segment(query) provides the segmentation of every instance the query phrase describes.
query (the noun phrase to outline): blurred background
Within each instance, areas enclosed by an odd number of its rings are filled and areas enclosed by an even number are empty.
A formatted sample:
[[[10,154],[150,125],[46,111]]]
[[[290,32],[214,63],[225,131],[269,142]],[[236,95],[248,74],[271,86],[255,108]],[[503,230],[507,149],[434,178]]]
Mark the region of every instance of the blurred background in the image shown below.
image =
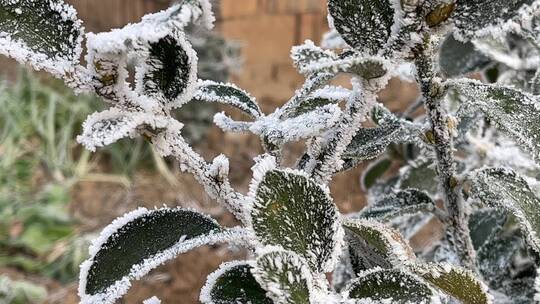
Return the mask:
[[[229,226],[235,225],[234,219],[209,199],[191,176],[181,173],[172,161],[160,158],[144,140],[125,140],[92,154],[82,149],[75,141],[86,115],[105,107],[95,96],[75,96],[60,82],[40,73],[31,72],[3,56],[0,60],[1,87],[0,94],[0,303],[78,303],[77,290],[78,265],[86,258],[88,245],[100,230],[118,216],[139,206],[153,207],[162,205],[191,207],[203,210]],[[212,33],[190,28],[189,35],[199,55],[200,78],[233,82],[256,97],[267,114],[290,98],[305,79],[296,71],[289,56],[290,48],[310,39],[318,43],[327,29],[326,0],[215,0],[217,27]],[[155,295],[165,303],[197,303],[198,295],[207,275],[223,261],[243,258],[245,252],[217,246],[203,248],[182,256],[155,271],[134,286],[122,303],[138,303]],[[224,109],[209,105],[188,104],[175,114],[186,124],[184,134],[198,151],[208,160],[222,153],[230,158],[231,180],[238,189],[245,192],[251,176],[252,158],[262,152],[258,138],[250,135],[224,133],[212,125],[213,114]],[[145,14],[167,8],[171,0],[69,0],[78,11],[87,31],[102,32],[137,21]],[[344,213],[360,210],[365,203],[359,180],[363,167],[337,175],[331,186],[334,199]],[[416,85],[395,79],[379,98],[392,110],[405,107],[417,97]],[[287,160],[292,164],[303,148],[302,142],[287,146]],[[347,86],[347,78],[341,78],[337,83]]]

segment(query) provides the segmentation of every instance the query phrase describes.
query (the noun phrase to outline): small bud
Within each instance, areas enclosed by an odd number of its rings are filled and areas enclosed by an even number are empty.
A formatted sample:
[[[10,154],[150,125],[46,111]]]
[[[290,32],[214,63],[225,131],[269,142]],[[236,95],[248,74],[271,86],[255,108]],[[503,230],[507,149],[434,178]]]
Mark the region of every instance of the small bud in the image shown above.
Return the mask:
[[[457,187],[458,183],[457,177],[456,179],[454,176],[452,176],[449,181],[449,185],[452,189],[453,188]]]
[[[426,16],[426,22],[430,27],[434,27],[439,25],[445,21],[448,20],[452,13],[454,12],[456,5],[455,3],[444,3],[439,5]]]
[[[429,130],[424,133],[424,138],[426,142],[433,145],[434,143],[435,145],[435,136],[432,130]]]

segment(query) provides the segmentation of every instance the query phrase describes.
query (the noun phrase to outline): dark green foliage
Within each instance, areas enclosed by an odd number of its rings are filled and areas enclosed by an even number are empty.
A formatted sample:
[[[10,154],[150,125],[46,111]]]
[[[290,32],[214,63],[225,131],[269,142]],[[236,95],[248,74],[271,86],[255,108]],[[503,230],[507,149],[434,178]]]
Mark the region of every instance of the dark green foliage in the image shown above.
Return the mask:
[[[220,226],[213,220],[194,211],[179,209],[159,209],[135,218],[118,228],[113,234],[108,237],[106,242],[101,245],[99,250],[92,259],[92,264],[88,272],[86,290],[86,294],[95,294],[104,292],[107,288],[123,277],[129,274],[132,267],[179,243],[221,231]]]
[[[338,212],[327,191],[303,175],[296,172],[273,170],[267,172],[257,187],[255,201],[255,205],[251,214],[254,231],[262,243],[266,245],[280,245],[285,249],[290,250],[305,258],[312,269],[318,272],[323,272],[334,251],[334,247],[337,241],[335,235],[337,231],[336,223]]]
[[[517,18],[520,8],[532,4],[535,0],[457,0],[455,11],[452,16],[458,29],[458,34],[464,38],[469,39],[473,38],[477,35],[477,31],[481,31],[491,26],[498,26],[511,19]]]
[[[251,273],[252,267],[247,264],[239,264],[230,266],[225,263],[219,271],[223,271],[218,275],[213,282],[208,282],[212,285],[205,286],[204,294],[201,295],[201,301],[205,304],[228,304],[232,303],[243,304],[273,304],[273,301],[266,296],[266,292],[257,282]]]
[[[540,155],[540,111],[536,105],[537,101],[537,97],[512,88],[493,85],[489,85],[470,81],[472,82],[461,82],[455,86],[458,92],[476,109],[483,112],[485,116],[495,123],[499,128],[513,139],[524,149],[530,153],[538,163]]]
[[[149,56],[146,62],[148,69],[144,75],[144,90],[146,94],[160,98],[164,98],[166,102],[172,102],[186,91],[190,77],[190,71],[194,68],[190,61],[191,60],[183,46],[172,34],[161,39],[155,43],[151,43],[149,49]]]
[[[256,275],[259,282],[265,289],[269,291],[268,293],[273,299],[275,303],[286,304],[310,304],[310,295],[312,287],[312,279],[308,264],[300,257],[292,252],[284,251],[274,251],[259,256],[257,260]]]
[[[439,64],[441,72],[448,77],[454,77],[461,76],[468,73],[478,71],[486,66],[491,61],[488,57],[477,51],[473,43],[469,41],[465,43],[456,40],[452,34],[449,34],[442,44],[439,51]]]
[[[373,54],[377,53],[386,43],[391,33],[391,28],[394,23],[394,11],[393,4],[388,0],[366,0],[329,0],[328,3],[329,12],[333,19],[335,28],[349,45],[358,50],[368,51]]]
[[[233,85],[217,83],[212,81],[206,81],[200,85],[194,97],[194,100],[199,101],[225,104],[236,108],[240,110],[251,118],[257,118],[262,116],[263,114],[255,99],[246,92]]]
[[[348,293],[350,298],[357,299],[386,300],[391,299],[393,303],[420,303],[424,302],[429,303],[434,295],[433,290],[424,282],[419,278],[412,274],[401,270],[393,269],[395,270],[377,270],[366,274],[354,281],[348,288]]]
[[[346,235],[346,239],[349,249],[350,262],[354,273],[358,273],[378,267],[390,269],[399,266],[404,262],[408,260],[414,260],[415,256],[410,247],[397,231],[376,222],[368,220],[351,220],[344,223],[344,228]]]
[[[435,202],[424,192],[414,189],[409,189],[400,191],[395,194],[392,193],[377,200],[374,204],[364,208],[360,214],[361,217],[378,219],[383,221],[391,219],[401,215],[412,214],[423,212],[429,212],[435,208]]]
[[[425,280],[459,301],[464,304],[486,304],[491,303],[490,297],[486,292],[484,285],[478,281],[473,273],[469,271],[454,267],[448,264],[424,264],[420,265],[416,265],[411,268],[413,272],[417,274]]]
[[[80,21],[74,15],[74,11],[61,0],[40,1],[30,0],[10,1],[12,0],[2,0],[0,3],[0,32],[3,39],[6,35],[13,42],[21,43],[20,48],[17,52],[21,52],[25,49],[39,56],[43,56],[48,60],[64,66],[65,64],[64,60],[74,64],[79,61],[80,45],[80,39],[82,35],[82,30]],[[6,53],[5,47],[9,46],[7,44],[0,48],[0,52]],[[18,59],[26,61],[30,58],[20,58],[18,54],[14,56]],[[30,63],[39,65],[38,60],[33,59]]]
[[[361,177],[361,183],[363,190],[367,190],[374,186],[377,182],[390,168],[392,164],[391,160],[387,158],[382,158],[370,164],[370,165],[363,173]]]
[[[540,241],[537,236],[540,232],[540,213],[537,211],[540,205],[540,201],[524,179],[509,169],[489,168],[475,172],[470,178],[471,186],[470,195],[479,200],[492,207],[502,208],[507,210],[515,215],[529,241],[530,246],[536,251],[540,251]]]

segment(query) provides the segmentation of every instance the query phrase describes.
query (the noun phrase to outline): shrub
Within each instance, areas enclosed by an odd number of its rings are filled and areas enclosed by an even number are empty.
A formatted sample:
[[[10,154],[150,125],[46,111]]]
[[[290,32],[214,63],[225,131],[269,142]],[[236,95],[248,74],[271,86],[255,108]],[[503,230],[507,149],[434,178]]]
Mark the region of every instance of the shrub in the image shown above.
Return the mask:
[[[233,85],[197,79],[197,57],[182,30],[190,23],[211,29],[213,18],[208,0],[185,0],[160,13],[150,15],[122,29],[86,36],[74,10],[59,0],[1,0],[0,52],[64,79],[74,90],[96,92],[112,107],[88,117],[78,141],[92,151],[126,137],[144,136],[162,155],[176,158],[184,171],[191,172],[217,202],[227,208],[242,224],[228,229],[195,210],[163,208],[151,210],[140,208],[114,221],[90,247],[90,257],[81,267],[79,292],[83,303],[111,303],[126,293],[132,283],[163,263],[198,246],[227,242],[250,249],[250,260],[226,263],[210,276],[199,297],[202,303],[437,303],[443,301],[470,303],[532,303],[538,255],[540,222],[538,191],[539,128],[538,85],[538,1],[397,0],[328,0],[329,18],[333,30],[323,44],[337,49],[322,49],[309,41],[292,49],[292,60],[307,80],[290,100],[270,115],[262,112],[253,96]],[[222,154],[208,163],[183,140],[181,123],[169,114],[190,101],[228,104],[244,112],[251,120],[238,122],[219,112],[213,121],[226,132],[250,132],[259,136],[266,153],[256,158],[249,193],[238,193],[228,182],[229,162]],[[363,177],[363,186],[368,191],[369,205],[358,214],[342,215],[335,206],[327,185],[335,174],[374,159]],[[377,101],[377,95],[394,76],[417,80],[422,95],[405,113],[392,113]],[[444,238],[414,253],[407,240],[433,217],[444,226]],[[306,151],[293,169],[280,165],[284,143],[306,140]],[[352,74],[350,90],[329,84],[338,74]],[[79,64],[84,36],[86,40],[86,67]],[[469,72],[476,72],[485,82],[463,78]],[[134,87],[130,86],[128,65],[134,65]],[[423,105],[426,115],[410,115]],[[400,165],[398,175],[387,170]],[[324,275],[333,272],[331,281]]]

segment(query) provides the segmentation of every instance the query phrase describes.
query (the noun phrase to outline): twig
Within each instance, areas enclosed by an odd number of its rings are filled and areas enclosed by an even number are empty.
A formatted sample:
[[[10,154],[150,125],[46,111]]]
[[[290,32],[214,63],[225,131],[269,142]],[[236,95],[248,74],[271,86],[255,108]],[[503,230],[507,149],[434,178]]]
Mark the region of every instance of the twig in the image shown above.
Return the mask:
[[[341,157],[357,132],[361,128],[361,124],[376,101],[376,94],[380,87],[372,88],[363,87],[359,86],[355,89],[349,100],[340,120],[336,125],[334,130],[329,131],[328,135],[318,140],[320,142],[314,145],[321,147],[315,153],[311,153],[309,162],[312,162],[310,173],[315,180],[322,183],[327,183],[333,174],[337,172],[342,168],[343,164]]]
[[[475,271],[475,253],[469,233],[468,222],[468,214],[464,205],[464,201],[458,186],[453,151],[453,142],[448,123],[448,118],[443,100],[446,91],[440,78],[436,75],[433,62],[434,53],[431,47],[431,42],[427,37],[425,43],[419,46],[416,52],[416,58],[417,75],[423,97],[424,97],[424,104],[432,129],[434,140],[433,146],[436,152],[437,164],[440,182],[440,186],[443,192],[445,205],[449,217],[448,220],[447,232],[450,242],[454,247],[460,258],[463,265]]]
[[[239,220],[245,224],[247,223],[246,213],[243,204],[247,203],[245,196],[233,189],[229,182],[228,178],[215,173],[207,162],[184,141],[183,137],[179,134],[174,134],[166,132],[153,139],[157,149],[162,155],[169,155],[178,160],[181,170],[193,174],[197,181],[204,187],[205,191],[208,195],[226,208]],[[163,139],[158,137],[163,135]]]

